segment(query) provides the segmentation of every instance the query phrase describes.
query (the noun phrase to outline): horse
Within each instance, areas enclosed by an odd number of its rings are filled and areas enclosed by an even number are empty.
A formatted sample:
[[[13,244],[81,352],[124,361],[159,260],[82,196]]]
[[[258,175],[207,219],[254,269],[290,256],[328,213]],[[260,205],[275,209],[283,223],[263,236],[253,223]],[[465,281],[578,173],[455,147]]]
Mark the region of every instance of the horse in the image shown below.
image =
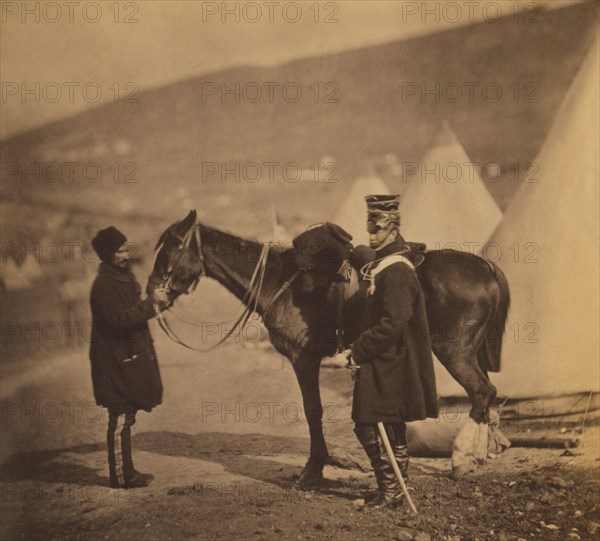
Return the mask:
[[[214,279],[261,316],[273,347],[291,361],[300,388],[310,435],[310,455],[299,477],[299,485],[304,488],[318,487],[323,479],[323,465],[335,463],[328,451],[323,432],[319,377],[321,359],[336,352],[337,303],[333,283],[324,293],[306,292],[300,280],[293,280],[300,273],[294,262],[292,249],[245,239],[224,231],[196,222],[196,211],[192,210],[184,219],[169,226],[162,234],[155,248],[156,256],[146,289],[149,294],[158,286],[167,287],[170,302],[192,290],[203,276]],[[425,253],[425,259],[416,269],[425,297],[433,352],[457,382],[466,390],[471,404],[470,416],[477,424],[488,423],[490,407],[496,396],[496,389],[489,380],[488,371],[499,371],[502,340],[510,302],[508,283],[500,268],[492,262],[466,252],[451,250],[433,250]],[[351,344],[360,331],[355,310],[344,315],[347,332],[344,340]]]

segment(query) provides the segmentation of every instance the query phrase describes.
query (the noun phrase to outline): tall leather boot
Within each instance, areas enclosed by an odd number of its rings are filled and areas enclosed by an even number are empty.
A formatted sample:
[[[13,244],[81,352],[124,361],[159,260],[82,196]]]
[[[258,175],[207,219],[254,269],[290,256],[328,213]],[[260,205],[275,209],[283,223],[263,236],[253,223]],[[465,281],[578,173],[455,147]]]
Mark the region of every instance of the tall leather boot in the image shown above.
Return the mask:
[[[406,482],[409,478],[408,470],[409,464],[409,458],[406,434],[406,423],[395,423],[391,425],[394,438],[393,437],[393,442],[391,442],[395,458],[403,478]]]
[[[356,423],[354,430],[370,461],[374,471],[378,487],[378,493],[376,497],[366,503],[366,507],[378,508],[398,505],[402,503],[403,497],[399,484],[392,466],[388,459],[384,445],[379,436],[377,426],[373,424]]]

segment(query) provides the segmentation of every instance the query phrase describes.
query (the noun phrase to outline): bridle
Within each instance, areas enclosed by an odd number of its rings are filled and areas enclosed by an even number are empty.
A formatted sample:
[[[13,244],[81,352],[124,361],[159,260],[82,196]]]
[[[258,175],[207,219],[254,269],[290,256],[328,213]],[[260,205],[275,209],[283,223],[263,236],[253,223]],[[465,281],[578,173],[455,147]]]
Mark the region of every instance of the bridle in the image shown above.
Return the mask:
[[[155,310],[160,327],[171,340],[189,349],[200,352],[209,352],[224,344],[229,337],[238,329],[242,330],[252,314],[258,312],[270,248],[272,243],[263,243],[262,249],[251,279],[242,301],[242,309],[240,315],[227,333],[214,345],[205,349],[196,348],[185,343],[175,332],[160,309],[155,304]],[[158,253],[169,235],[173,236],[179,240],[178,252],[169,264],[160,282],[151,276],[149,281],[163,288],[169,293],[172,289],[173,278],[181,263],[183,256],[189,248],[193,238],[195,238],[198,246],[198,257],[202,265],[202,270],[198,276],[185,291],[175,291],[188,294],[193,293],[198,285],[200,280],[205,274],[205,259],[202,249],[202,242],[200,230],[200,224],[196,223],[188,230],[183,237],[172,231],[168,231],[161,244],[157,249]],[[290,286],[300,273],[298,269],[279,289],[263,309],[263,318],[274,303]]]
[[[180,265],[184,255],[189,248],[193,238],[197,240],[198,250],[197,256],[202,266],[202,270],[194,281],[190,285],[185,291],[173,290],[180,294],[185,293],[189,294],[194,292],[200,280],[205,274],[204,268],[205,264],[205,260],[202,248],[202,243],[200,231],[200,224],[194,224],[182,237],[173,231],[167,231],[162,243],[157,248],[157,254],[169,236],[175,237],[179,242],[177,255],[170,261],[168,266],[160,281],[150,276],[149,281],[160,287],[165,289],[169,294],[173,288],[173,278]]]

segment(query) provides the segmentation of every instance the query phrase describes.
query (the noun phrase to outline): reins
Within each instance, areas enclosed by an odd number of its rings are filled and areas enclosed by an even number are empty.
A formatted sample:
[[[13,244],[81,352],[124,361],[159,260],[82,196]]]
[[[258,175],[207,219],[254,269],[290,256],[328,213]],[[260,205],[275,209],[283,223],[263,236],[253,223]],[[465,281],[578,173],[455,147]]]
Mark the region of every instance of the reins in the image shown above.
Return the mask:
[[[245,294],[242,300],[242,311],[230,330],[215,344],[208,348],[201,349],[186,344],[175,332],[162,312],[155,306],[157,319],[162,330],[172,341],[191,350],[204,353],[212,351],[224,344],[227,340],[238,328],[243,329],[253,313],[258,313],[271,243],[264,243],[256,266]],[[173,275],[180,263],[184,253],[189,247],[193,236],[196,236],[198,247],[198,256],[203,264],[203,270],[185,293],[190,293],[195,290],[204,273],[204,255],[202,251],[202,243],[200,233],[200,224],[195,224],[186,234],[183,238],[178,237],[181,242],[177,259],[167,270],[160,285],[170,292]],[[286,280],[267,304],[263,311],[263,317],[275,302],[290,286],[300,273],[298,269],[290,279]]]

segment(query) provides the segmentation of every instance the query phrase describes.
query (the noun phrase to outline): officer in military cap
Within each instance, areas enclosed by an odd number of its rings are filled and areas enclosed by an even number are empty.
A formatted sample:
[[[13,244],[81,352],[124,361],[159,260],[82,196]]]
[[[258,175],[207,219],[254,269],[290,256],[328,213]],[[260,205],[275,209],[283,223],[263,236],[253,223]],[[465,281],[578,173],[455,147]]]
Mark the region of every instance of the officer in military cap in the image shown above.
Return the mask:
[[[363,277],[370,281],[366,299],[366,328],[352,344],[350,362],[357,364],[352,413],[356,435],[366,452],[374,470],[378,486],[377,496],[365,505],[373,507],[395,506],[403,502],[402,493],[377,429],[377,422],[383,423],[403,478],[407,481],[409,460],[405,423],[437,416],[438,409],[430,339],[424,297],[413,264],[403,254],[404,240],[400,234],[399,195],[372,195],[366,197],[368,212],[367,228],[370,236],[370,247],[376,251],[376,259],[363,268]]]

